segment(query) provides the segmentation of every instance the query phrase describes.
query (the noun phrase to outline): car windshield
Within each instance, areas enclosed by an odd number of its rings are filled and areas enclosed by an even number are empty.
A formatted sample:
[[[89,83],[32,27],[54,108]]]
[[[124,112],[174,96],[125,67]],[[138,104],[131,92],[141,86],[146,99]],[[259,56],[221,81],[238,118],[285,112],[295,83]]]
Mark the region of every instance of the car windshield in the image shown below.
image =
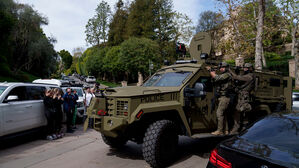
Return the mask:
[[[161,87],[175,87],[180,86],[183,82],[191,73],[192,72],[180,71],[178,72],[171,72],[160,74],[156,74],[150,78],[150,79],[145,82],[143,86],[148,87],[152,86]]]
[[[297,114],[297,117],[290,117],[282,115],[274,115],[276,116],[271,116],[257,122],[240,136],[243,139],[249,140],[249,141],[260,144],[269,145],[276,148],[284,150],[291,151],[295,153],[299,153],[299,119]]]
[[[0,86],[0,97],[1,95],[5,90],[7,87],[5,86]]]
[[[77,91],[77,95],[80,97],[83,97],[83,93],[82,89],[78,88],[71,88],[72,90],[76,90]],[[64,93],[66,93],[66,89],[68,88],[64,88],[62,89]]]

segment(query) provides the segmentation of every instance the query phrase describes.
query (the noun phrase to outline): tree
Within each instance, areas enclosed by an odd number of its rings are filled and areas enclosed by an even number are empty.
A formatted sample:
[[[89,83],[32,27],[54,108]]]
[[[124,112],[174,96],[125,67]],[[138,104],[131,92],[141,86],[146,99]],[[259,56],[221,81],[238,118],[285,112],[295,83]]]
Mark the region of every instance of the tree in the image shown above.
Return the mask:
[[[110,7],[107,2],[106,2],[102,0],[100,4],[97,6],[96,10],[96,14],[93,18],[89,19],[87,24],[86,27],[85,34],[86,32],[86,42],[92,45],[100,45],[101,41],[102,41],[105,43],[108,37],[107,33],[108,31],[109,19],[111,14],[111,10]]]
[[[224,19],[222,15],[218,13],[211,11],[208,10],[201,13],[200,14],[198,22],[196,29],[196,33],[201,32],[205,32],[210,31],[214,29],[220,25],[223,21]]]
[[[176,38],[175,36],[176,41],[182,42],[183,43],[188,44],[193,35],[195,28],[192,21],[186,14],[181,14],[183,13],[176,12],[174,18],[174,23],[176,31]]]
[[[174,45],[176,34],[176,29],[174,19],[175,13],[172,8],[173,8],[173,5],[171,0],[158,0],[155,2],[155,6],[154,11],[156,11],[156,14],[154,22],[155,26],[154,25],[155,29],[156,39],[159,45],[160,56],[161,55],[163,59],[171,59],[175,54],[175,45]]]
[[[160,67],[160,63],[162,62],[160,52],[156,49],[158,48],[158,44],[156,42],[149,39],[143,38],[137,38],[133,37],[121,43],[120,61],[122,62],[125,69],[133,79],[137,79],[136,77],[138,73],[139,72],[143,74],[148,74],[148,71],[149,61],[153,62],[156,69]]]
[[[65,50],[61,50],[61,51],[57,53],[61,56],[64,67],[65,70],[69,69],[71,67],[73,59],[71,54],[67,51]]]
[[[264,0],[258,0],[259,4],[258,9],[258,19],[257,30],[256,39],[255,56],[255,69],[258,70],[262,70],[262,61],[263,47],[262,43],[263,37],[262,38],[263,34],[264,19],[265,9],[265,4]]]
[[[215,48],[217,48],[218,40],[219,42],[219,37],[217,36],[217,32],[221,27],[224,20],[224,18],[222,14],[211,11],[203,11],[199,16],[198,24],[197,25],[196,29],[196,33],[201,32],[209,32],[212,38],[212,52],[215,52]]]
[[[84,52],[85,49],[82,47],[77,47],[73,49],[72,52],[73,56],[75,57],[79,57],[80,58]]]
[[[298,30],[299,12],[299,1],[293,0],[281,0],[279,1],[284,18],[284,23],[285,27],[281,30],[283,30],[288,33],[291,34],[292,39],[292,43],[291,56],[295,56],[295,49],[296,37],[296,33]]]
[[[227,11],[222,13],[226,13],[228,17],[227,23],[229,24],[228,29],[229,29],[233,30],[230,32],[228,32],[232,34],[232,39],[229,40],[229,42],[234,41],[235,44],[232,45],[235,45],[228,48],[233,48],[233,49],[237,56],[240,56],[241,54],[240,48],[241,46],[242,33],[240,33],[240,30],[238,26],[238,11],[240,11],[241,0],[218,0],[223,6],[224,4],[224,8],[220,8],[225,10]]]
[[[95,46],[91,48],[87,56],[86,65],[85,65],[88,75],[93,75],[98,77],[102,77],[105,79],[106,76],[104,75],[106,74],[104,70],[104,59],[106,54],[109,49],[108,47],[101,47]]]
[[[14,1],[10,0],[2,0],[4,1],[0,1],[0,33],[0,42],[1,40],[0,47],[0,75],[4,75],[7,76],[11,74],[11,70],[9,64],[9,60],[10,60],[12,56],[12,51],[11,53],[12,47],[12,42],[13,44],[12,38],[13,28],[16,24],[17,20],[15,15],[13,11],[15,7]]]
[[[155,19],[157,12],[155,6],[155,0],[136,0],[131,3],[129,10],[128,21],[127,20],[126,27],[127,31],[126,36],[127,38],[132,37],[143,37],[148,38],[153,40],[156,38],[155,33]]]
[[[258,23],[258,2],[251,0],[220,0],[227,10],[228,20],[223,21],[223,26],[217,34],[225,34],[225,38],[222,38],[219,42],[219,47],[226,55],[235,56],[233,57],[240,56],[244,58],[252,60],[255,55],[256,39]],[[284,44],[287,39],[279,29],[282,25],[282,18],[281,13],[279,9],[276,4],[272,1],[265,1],[265,10],[263,27],[262,54],[262,62],[264,67],[266,67],[266,63],[264,55],[270,52],[277,52],[281,49],[279,47]]]
[[[125,71],[124,63],[121,60],[120,54],[121,52],[121,47],[119,46],[115,46],[111,48],[110,48],[107,52],[103,60],[104,64],[103,65],[104,70],[112,74],[113,81],[116,82],[116,78]],[[121,80],[123,80],[122,78]]]
[[[29,5],[20,4],[16,4],[15,12],[16,16],[17,23],[12,30],[12,36],[13,44],[12,42],[13,50],[13,55],[10,61],[11,67],[15,74],[17,74],[21,71],[31,72],[33,74],[37,76],[44,77],[48,76],[56,70],[57,55],[54,49],[53,45],[56,41],[54,37],[50,38],[45,35],[41,27],[41,26],[49,24],[47,18],[42,16]]]
[[[296,88],[299,88],[299,63],[298,44],[298,39],[296,39],[296,34],[298,30],[299,12],[299,1],[297,0],[279,0],[279,5],[280,3],[281,8],[284,18],[284,23],[285,27],[283,27],[283,30],[289,34],[290,34],[292,38],[292,42],[291,55],[295,57],[295,82]],[[297,53],[296,51],[297,49]]]
[[[122,0],[119,0],[116,5],[116,11],[109,26],[108,40],[109,44],[113,46],[118,45],[124,41],[126,37],[126,25],[128,18],[128,13],[127,9],[124,8],[124,4]]]
[[[42,16],[29,5],[16,3],[12,0],[4,0],[0,2],[0,42],[0,74],[7,75],[20,80],[27,80],[20,77],[21,71],[25,71],[40,77],[47,77],[56,70],[57,60],[57,54],[54,49],[53,45],[56,41],[54,37],[47,37],[44,33],[41,27],[48,24],[48,21],[46,17]]]
[[[13,38],[14,42],[14,54],[12,62],[13,61],[14,62],[13,71],[16,73],[25,68],[28,70],[26,71],[30,70],[30,66],[32,66],[36,57],[36,56],[40,56],[39,54],[33,55],[28,55],[29,50],[27,49],[34,43],[38,43],[39,40],[42,40],[41,36],[44,36],[44,34],[40,32],[42,31],[40,26],[43,25],[47,25],[47,19],[43,17],[42,17],[28,5],[19,4],[17,7],[18,15],[18,22],[16,26],[14,28]],[[37,49],[36,51],[39,52],[38,49],[39,48],[33,47],[33,49]]]

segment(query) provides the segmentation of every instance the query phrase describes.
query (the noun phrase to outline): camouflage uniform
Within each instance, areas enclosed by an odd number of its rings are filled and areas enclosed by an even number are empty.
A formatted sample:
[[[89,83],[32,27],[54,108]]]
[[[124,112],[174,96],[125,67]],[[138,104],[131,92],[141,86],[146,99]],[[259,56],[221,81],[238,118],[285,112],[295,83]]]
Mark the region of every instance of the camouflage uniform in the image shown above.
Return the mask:
[[[225,126],[224,117],[224,113],[225,111],[228,107],[230,101],[230,97],[228,97],[228,93],[230,89],[231,85],[231,74],[227,72],[225,72],[220,75],[216,75],[214,79],[216,83],[217,85],[218,83],[217,92],[219,93],[220,97],[218,98],[219,102],[218,107],[216,112],[217,116],[218,123],[217,130],[211,134],[219,135],[224,133],[224,124]]]
[[[231,132],[232,134],[237,133],[240,126],[240,114],[245,113],[243,112],[248,112],[252,110],[252,108],[250,104],[250,94],[253,89],[254,89],[255,85],[255,75],[251,72],[247,72],[246,74],[242,75],[238,75],[232,74],[233,76],[231,77],[235,80],[238,80],[240,84],[236,87],[236,91],[238,92],[238,99],[235,112],[234,113],[234,126]]]

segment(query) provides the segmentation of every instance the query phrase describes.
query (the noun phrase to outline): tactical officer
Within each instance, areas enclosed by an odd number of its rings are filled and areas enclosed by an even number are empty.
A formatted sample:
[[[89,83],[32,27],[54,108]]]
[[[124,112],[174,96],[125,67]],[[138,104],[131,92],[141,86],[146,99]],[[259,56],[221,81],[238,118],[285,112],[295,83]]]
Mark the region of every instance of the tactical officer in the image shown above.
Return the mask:
[[[242,75],[237,75],[232,72],[231,72],[233,81],[234,80],[237,80],[237,84],[235,90],[238,94],[238,99],[236,109],[234,113],[234,125],[232,131],[229,133],[233,134],[237,134],[240,126],[240,114],[251,111],[252,109],[251,105],[249,104],[250,102],[251,97],[250,96],[251,91],[254,90],[255,84],[255,76],[253,72],[253,68],[252,64],[248,63],[246,63],[243,68],[244,72],[244,74]]]
[[[232,78],[231,74],[228,71],[229,68],[227,63],[223,62],[219,64],[219,67],[221,74],[216,74],[216,72],[209,67],[207,67],[207,70],[211,71],[210,72],[211,77],[213,78],[217,86],[217,92],[219,95],[219,99],[218,97],[219,102],[218,107],[216,112],[217,116],[218,123],[217,130],[211,133],[211,134],[216,135],[223,135],[224,133],[225,124],[224,119],[224,113],[228,107],[230,100],[229,93],[231,88]]]

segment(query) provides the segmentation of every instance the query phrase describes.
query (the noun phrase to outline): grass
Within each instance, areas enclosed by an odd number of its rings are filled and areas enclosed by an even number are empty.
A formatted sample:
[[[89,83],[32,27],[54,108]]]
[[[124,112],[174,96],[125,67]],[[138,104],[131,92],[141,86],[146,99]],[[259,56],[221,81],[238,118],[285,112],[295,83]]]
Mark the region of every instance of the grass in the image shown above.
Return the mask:
[[[96,81],[99,83],[105,85],[109,87],[117,87],[121,86],[121,84],[110,82],[99,80]]]
[[[293,90],[293,92],[299,92],[299,90]]]

